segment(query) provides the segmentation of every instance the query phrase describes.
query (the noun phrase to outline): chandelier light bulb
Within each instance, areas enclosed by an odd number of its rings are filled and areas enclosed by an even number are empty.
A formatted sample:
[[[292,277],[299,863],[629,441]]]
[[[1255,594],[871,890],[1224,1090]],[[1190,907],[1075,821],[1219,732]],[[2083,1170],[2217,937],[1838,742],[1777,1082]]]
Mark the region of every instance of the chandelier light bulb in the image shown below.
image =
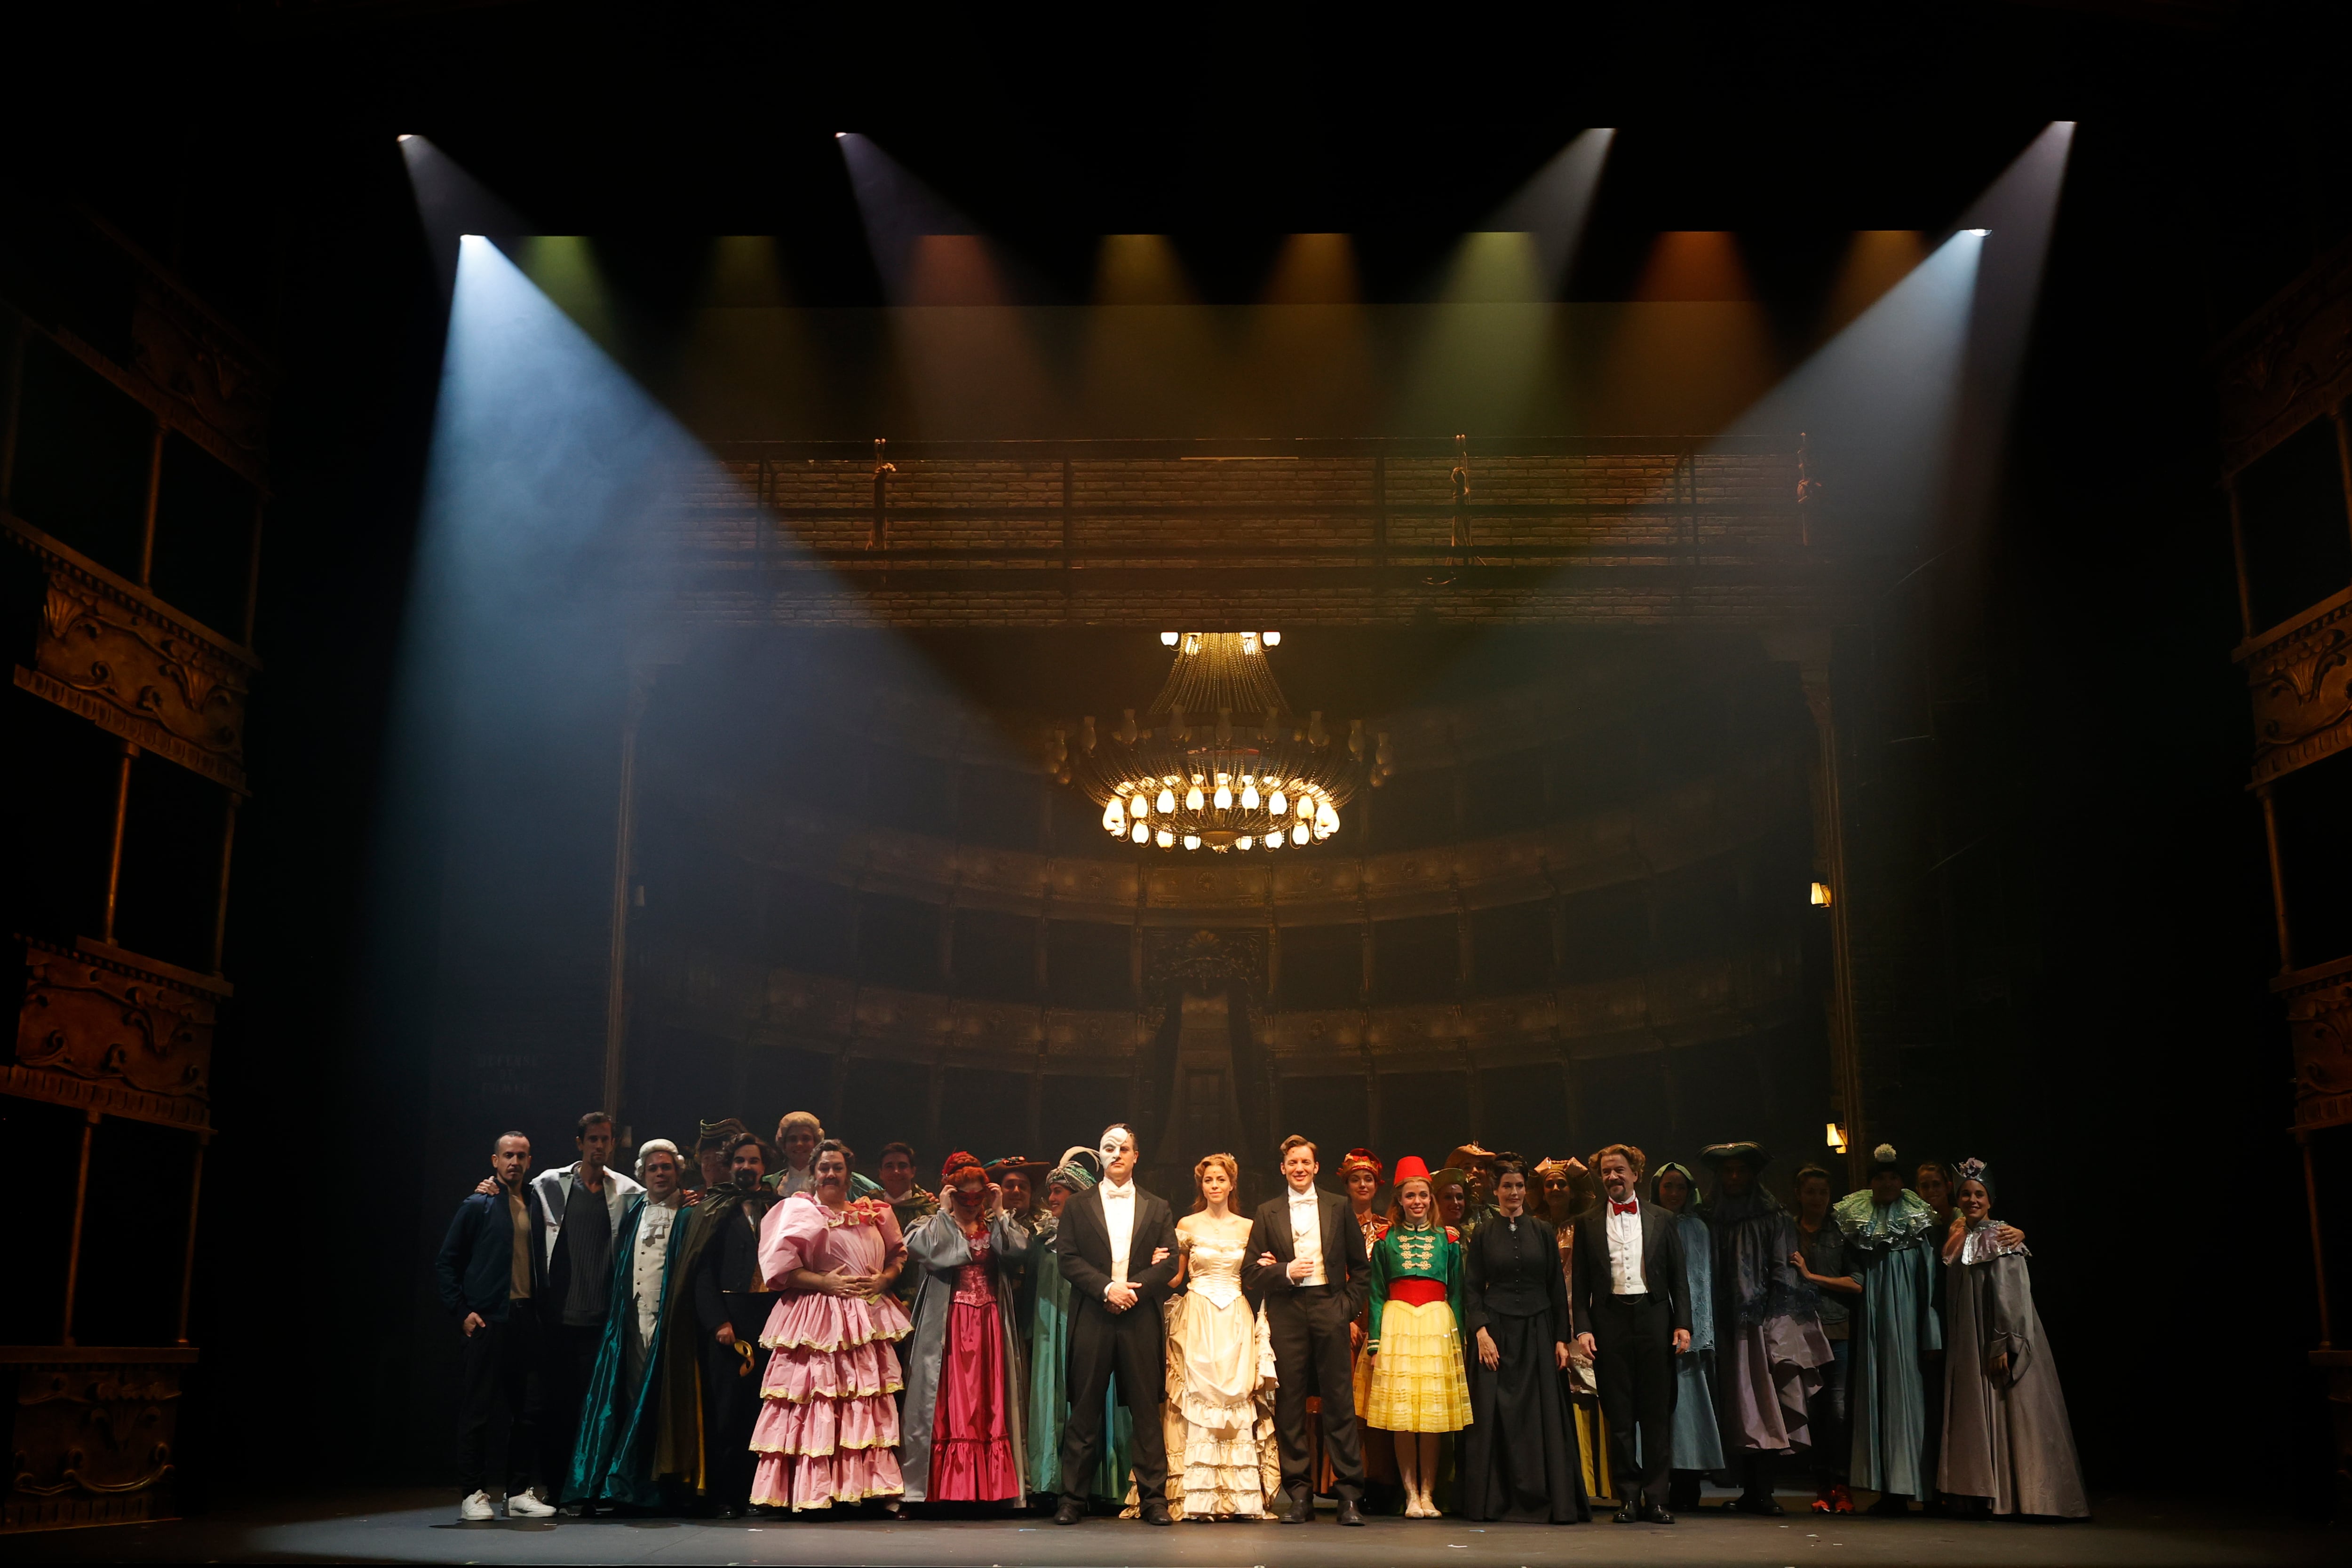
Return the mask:
[[[1220,811],[1230,810],[1234,802],[1234,797],[1229,787],[1221,783],[1217,789],[1213,797],[1213,806]]]
[[[1162,815],[1171,814],[1175,810],[1175,798],[1171,789],[1164,788],[1160,791],[1156,803],[1157,809]]]
[[[1160,639],[1164,646],[1172,647],[1176,646],[1180,639],[1180,633],[1175,632],[1162,632],[1160,635]]]
[[[1317,837],[1327,837],[1337,831],[1339,825],[1339,818],[1335,809],[1327,802],[1320,806],[1316,815],[1315,829]]]
[[[1253,847],[1253,837],[1245,834],[1237,836],[1234,846],[1240,851],[1246,852]]]
[[[1281,847],[1283,841],[1280,831],[1272,831],[1264,836],[1263,844],[1270,852]]]
[[[1150,812],[1150,802],[1147,794],[1141,790],[1138,790],[1128,802],[1129,812],[1133,818],[1139,819],[1149,816]]]
[[[1245,782],[1243,793],[1240,799],[1243,809],[1249,810],[1256,810],[1260,804],[1260,799],[1255,785]]]
[[[1291,838],[1294,844],[1303,846],[1308,841],[1310,835],[1310,829],[1305,822],[1301,822],[1292,829]]]
[[[1115,837],[1123,836],[1126,830],[1126,814],[1121,801],[1116,797],[1106,806],[1102,819],[1102,824],[1106,831]]]
[[[1131,833],[1132,841],[1139,846],[1147,843],[1150,836],[1150,830],[1147,824],[1138,821],[1133,826]]]
[[[1202,846],[1202,841],[1198,835],[1187,834],[1183,841],[1185,848],[1189,851],[1196,851]]]
[[[1271,814],[1279,817],[1286,814],[1288,806],[1286,795],[1277,788],[1267,799],[1267,806]]]
[[[1260,634],[1263,644],[1266,649],[1277,646],[1281,643],[1282,635],[1281,632],[1269,630]]]
[[[1156,841],[1160,848],[1166,849],[1171,847],[1175,841],[1173,833],[1166,829],[1160,829],[1156,835]]]
[[[1204,798],[1202,790],[1196,782],[1189,790],[1185,798],[1185,804],[1188,810],[1198,811],[1204,807]]]
[[[1315,802],[1312,797],[1301,796],[1297,802],[1296,813],[1302,822],[1311,821],[1315,814]]]

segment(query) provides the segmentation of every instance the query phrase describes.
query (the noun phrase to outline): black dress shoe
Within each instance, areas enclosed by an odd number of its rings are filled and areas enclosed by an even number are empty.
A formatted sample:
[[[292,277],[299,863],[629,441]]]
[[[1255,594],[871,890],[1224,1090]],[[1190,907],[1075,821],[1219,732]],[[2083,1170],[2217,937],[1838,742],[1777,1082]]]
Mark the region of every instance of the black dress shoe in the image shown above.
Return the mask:
[[[1082,1521],[1085,1516],[1084,1505],[1074,1499],[1063,1498],[1057,1505],[1053,1519],[1054,1524],[1063,1526],[1075,1525]]]
[[[717,1510],[715,1517],[723,1520],[734,1520],[742,1517],[741,1506],[730,1502],[720,1504]]]
[[[1174,1523],[1164,1500],[1155,1498],[1144,1502],[1141,1507],[1141,1518],[1144,1524],[1155,1526],[1169,1526]]]
[[[1356,1501],[1342,1499],[1339,1503],[1337,1512],[1337,1522],[1343,1526],[1360,1526],[1365,1522]]]
[[[1736,1511],[1764,1517],[1776,1517],[1784,1515],[1784,1510],[1770,1494],[1750,1494],[1743,1493],[1729,1505]]]
[[[1641,1516],[1640,1505],[1636,1497],[1629,1493],[1619,1511],[1612,1517],[1615,1523],[1631,1523],[1640,1521]]]
[[[1664,1525],[1673,1525],[1675,1521],[1675,1517],[1667,1509],[1644,1498],[1639,1512],[1640,1520],[1644,1522]]]

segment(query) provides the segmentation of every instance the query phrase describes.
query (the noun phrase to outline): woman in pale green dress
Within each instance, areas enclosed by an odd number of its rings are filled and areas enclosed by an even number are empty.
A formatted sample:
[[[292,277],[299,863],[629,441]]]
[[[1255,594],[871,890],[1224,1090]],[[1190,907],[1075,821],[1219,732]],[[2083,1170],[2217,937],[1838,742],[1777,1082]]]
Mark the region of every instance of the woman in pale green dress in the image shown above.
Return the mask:
[[[1039,1217],[1029,1265],[1034,1279],[1034,1306],[1030,1343],[1031,1400],[1027,1427],[1029,1482],[1033,1492],[1053,1500],[1062,1491],[1059,1450],[1069,1406],[1066,1385],[1070,1290],[1052,1245],[1064,1205],[1071,1194],[1087,1190],[1097,1181],[1097,1156],[1091,1149],[1075,1147],[1067,1151],[1045,1181],[1046,1212]],[[1132,1453],[1132,1422],[1114,1386],[1106,1396],[1106,1439],[1101,1465],[1088,1491],[1095,1499],[1118,1503],[1129,1492]]]

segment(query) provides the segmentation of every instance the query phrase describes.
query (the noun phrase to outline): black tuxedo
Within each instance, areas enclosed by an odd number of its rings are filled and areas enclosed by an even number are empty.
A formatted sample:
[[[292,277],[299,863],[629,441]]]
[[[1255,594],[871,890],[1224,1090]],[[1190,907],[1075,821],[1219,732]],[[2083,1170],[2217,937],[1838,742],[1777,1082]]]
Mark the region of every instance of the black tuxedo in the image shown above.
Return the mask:
[[[1066,1391],[1071,1404],[1060,1449],[1063,1496],[1083,1505],[1102,1441],[1106,1391],[1116,1375],[1122,1400],[1132,1416],[1139,1500],[1164,1498],[1167,1465],[1160,1409],[1166,1387],[1165,1333],[1161,1308],[1179,1267],[1172,1210],[1165,1200],[1136,1187],[1126,1278],[1138,1292],[1133,1307],[1114,1313],[1104,1301],[1105,1290],[1112,1281],[1112,1250],[1099,1185],[1067,1200],[1053,1246],[1071,1291]],[[1156,1265],[1150,1260],[1163,1247],[1168,1256]]]
[[[1351,1502],[1361,1500],[1364,1478],[1360,1427],[1352,1402],[1352,1353],[1350,1327],[1370,1289],[1370,1268],[1362,1234],[1343,1197],[1317,1189],[1326,1285],[1295,1286],[1286,1272],[1295,1252],[1287,1186],[1281,1193],[1261,1205],[1255,1218],[1243,1273],[1246,1288],[1265,1301],[1277,1376],[1276,1415],[1285,1491],[1294,1505],[1309,1501],[1313,1493],[1305,1407],[1310,1385],[1319,1396],[1325,1452],[1332,1464],[1334,1495]],[[1256,1261],[1268,1253],[1276,1260],[1271,1268]]]
[[[1612,1450],[1612,1468],[1621,1501],[1644,1490],[1663,1496],[1671,1467],[1672,1417],[1675,1398],[1673,1333],[1692,1324],[1686,1270],[1677,1217],[1650,1201],[1640,1201],[1643,1292],[1620,1296],[1613,1291],[1608,1232],[1609,1201],[1604,1197],[1579,1219],[1573,1243],[1574,1327],[1595,1339],[1595,1378]],[[1644,1464],[1634,1463],[1638,1424]]]

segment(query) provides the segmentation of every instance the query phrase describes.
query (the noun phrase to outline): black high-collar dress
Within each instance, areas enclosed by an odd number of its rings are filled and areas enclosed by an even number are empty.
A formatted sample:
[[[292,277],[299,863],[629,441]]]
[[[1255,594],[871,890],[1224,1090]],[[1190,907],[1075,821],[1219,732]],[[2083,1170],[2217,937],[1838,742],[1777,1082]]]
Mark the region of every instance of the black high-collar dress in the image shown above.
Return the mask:
[[[1458,1490],[1462,1516],[1472,1520],[1566,1523],[1590,1521],[1574,1427],[1568,1422],[1555,1347],[1570,1340],[1570,1313],[1554,1228],[1544,1219],[1524,1213],[1515,1218],[1492,1215],[1465,1243],[1465,1333],[1473,1420],[1463,1435]],[[1483,1327],[1499,1352],[1499,1365],[1489,1371],[1479,1355],[1475,1335]]]

